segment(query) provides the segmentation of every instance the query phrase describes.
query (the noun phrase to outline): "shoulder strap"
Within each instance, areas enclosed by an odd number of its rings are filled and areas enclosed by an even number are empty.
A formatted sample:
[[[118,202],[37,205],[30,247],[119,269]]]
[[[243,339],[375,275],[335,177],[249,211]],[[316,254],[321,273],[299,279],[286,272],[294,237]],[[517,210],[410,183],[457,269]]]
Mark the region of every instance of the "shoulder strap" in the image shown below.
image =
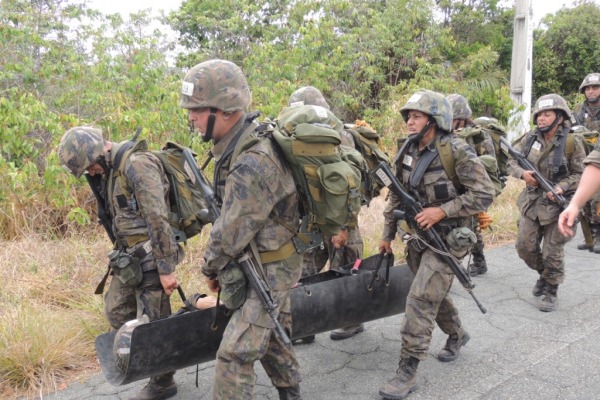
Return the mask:
[[[575,134],[568,134],[566,139],[565,150],[565,154],[567,158],[569,161],[574,152],[575,146]]]
[[[453,154],[450,140],[443,142],[439,139],[437,139],[436,146],[440,155],[441,162],[443,166],[446,173],[453,184],[455,188],[459,188],[463,185],[461,185],[455,170],[455,159]]]

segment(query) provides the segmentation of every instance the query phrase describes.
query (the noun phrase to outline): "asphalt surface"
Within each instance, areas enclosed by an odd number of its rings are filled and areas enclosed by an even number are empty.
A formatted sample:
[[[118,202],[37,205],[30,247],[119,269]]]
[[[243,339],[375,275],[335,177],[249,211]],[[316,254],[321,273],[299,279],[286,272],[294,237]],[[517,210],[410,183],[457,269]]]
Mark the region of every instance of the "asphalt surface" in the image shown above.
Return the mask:
[[[600,255],[575,249],[581,241],[581,234],[566,245],[566,280],[558,289],[558,311],[548,313],[538,311],[538,299],[530,294],[538,276],[518,258],[513,243],[485,252],[489,269],[487,274],[474,278],[476,296],[488,309],[487,315],[481,313],[470,296],[456,281],[451,291],[464,325],[472,338],[455,362],[441,363],[434,356],[444,345],[446,337],[437,327],[434,331],[429,358],[420,364],[418,371],[419,389],[407,398],[411,400],[434,399],[600,399]],[[294,346],[303,371],[302,394],[304,400],[379,399],[378,388],[394,376],[401,345],[399,329],[403,314],[366,323],[366,331],[344,341],[331,341],[328,333],[318,334],[315,343]],[[114,388],[99,374],[44,398],[65,400],[78,399],[126,399],[142,387],[145,381]],[[215,364],[211,362],[199,366],[178,371],[175,377],[178,383],[179,393],[173,400],[210,399]],[[256,399],[278,399],[277,391],[273,388],[261,365],[256,363],[257,380],[254,392]]]

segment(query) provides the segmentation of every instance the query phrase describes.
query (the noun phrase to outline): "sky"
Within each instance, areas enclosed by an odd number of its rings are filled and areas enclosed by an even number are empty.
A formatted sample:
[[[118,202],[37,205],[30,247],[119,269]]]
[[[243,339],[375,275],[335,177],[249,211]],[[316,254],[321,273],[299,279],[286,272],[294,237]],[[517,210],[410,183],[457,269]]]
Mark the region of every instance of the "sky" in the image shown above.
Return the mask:
[[[130,13],[149,8],[157,12],[161,9],[167,11],[177,10],[183,1],[179,0],[90,0],[89,6],[99,10],[104,14],[120,12],[126,18]],[[572,7],[574,0],[532,0],[533,12],[533,21],[536,25],[542,17],[549,13],[553,13],[557,11],[563,6]],[[600,4],[600,0],[594,0],[595,3]]]

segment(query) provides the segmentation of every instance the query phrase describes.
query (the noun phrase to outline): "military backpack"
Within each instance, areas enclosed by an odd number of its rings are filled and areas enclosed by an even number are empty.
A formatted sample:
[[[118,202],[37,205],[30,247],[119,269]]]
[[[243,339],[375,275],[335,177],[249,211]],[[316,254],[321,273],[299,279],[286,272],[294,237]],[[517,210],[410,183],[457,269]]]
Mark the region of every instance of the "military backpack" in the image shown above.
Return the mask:
[[[232,165],[238,155],[255,144],[257,140],[268,138],[274,142],[290,167],[299,196],[303,228],[307,232],[316,232],[328,235],[336,235],[342,227],[356,227],[358,214],[361,206],[361,182],[364,175],[368,173],[366,162],[357,150],[340,145],[343,126],[337,117],[324,107],[309,105],[287,107],[281,112],[274,122],[263,126],[237,147],[231,161]]]
[[[170,211],[168,215],[168,221],[172,228],[177,242],[184,242],[200,233],[204,225],[201,216],[201,211],[208,208],[197,181],[189,166],[185,161],[183,154],[185,147],[173,142],[168,142],[160,151],[151,151],[161,162],[169,182],[169,195]],[[135,144],[125,152],[114,175],[116,179],[120,180],[122,190],[126,192],[130,189],[121,170],[124,166],[124,162],[133,152],[141,150]]]
[[[364,159],[369,170],[370,171],[377,167],[381,162],[390,163],[389,157],[380,147],[379,141],[380,137],[378,133],[363,121],[358,120],[355,124],[345,124],[344,129],[351,134],[354,140],[356,150],[360,152]],[[368,205],[373,198],[379,196],[381,190],[384,186],[378,179],[374,179],[370,174],[366,174],[361,186],[361,190],[365,204]]]

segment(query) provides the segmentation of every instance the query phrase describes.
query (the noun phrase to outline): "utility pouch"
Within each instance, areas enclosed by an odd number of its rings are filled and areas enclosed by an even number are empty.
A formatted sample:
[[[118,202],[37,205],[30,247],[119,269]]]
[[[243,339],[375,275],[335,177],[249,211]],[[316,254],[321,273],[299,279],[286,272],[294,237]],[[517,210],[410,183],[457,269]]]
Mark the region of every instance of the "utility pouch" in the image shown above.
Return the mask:
[[[111,250],[108,255],[109,261],[109,265],[114,273],[123,284],[130,287],[136,287],[141,283],[143,276],[140,261],[135,257],[122,250]]]
[[[451,230],[446,236],[446,241],[448,245],[450,252],[456,257],[460,259],[466,255],[471,249],[473,245],[477,242],[477,238],[475,234],[472,230],[467,227],[459,227]]]
[[[217,278],[221,287],[220,300],[229,310],[235,310],[241,307],[244,303],[246,299],[247,287],[248,281],[241,266],[236,262],[231,262],[219,273]]]

